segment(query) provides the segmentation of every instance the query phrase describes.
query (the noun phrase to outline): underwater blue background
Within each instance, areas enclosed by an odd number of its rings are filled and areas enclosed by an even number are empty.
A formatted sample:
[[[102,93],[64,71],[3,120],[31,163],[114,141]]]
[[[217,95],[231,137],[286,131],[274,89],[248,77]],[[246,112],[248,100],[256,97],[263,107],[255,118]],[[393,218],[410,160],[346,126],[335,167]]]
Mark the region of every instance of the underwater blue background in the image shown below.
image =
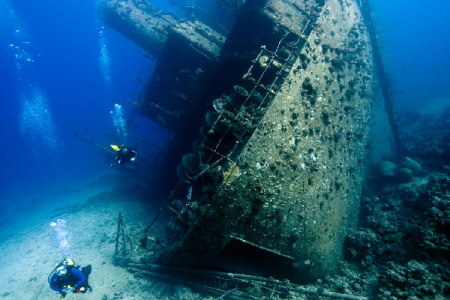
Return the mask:
[[[87,0],[77,1],[12,1],[0,0],[0,27],[0,96],[2,107],[0,111],[2,169],[0,183],[3,202],[8,199],[4,194],[9,192],[23,194],[28,190],[56,187],[60,184],[82,180],[108,171],[110,161],[99,155],[102,151],[76,137],[74,133],[79,133],[100,143],[105,142],[105,137],[114,131],[111,114],[115,103],[122,104],[125,117],[132,107],[123,99],[129,97],[135,102],[143,86],[133,78],[141,76],[145,80],[154,66],[139,53],[140,48],[118,33],[103,25],[97,16],[96,2]],[[142,118],[137,118],[138,132],[132,133],[148,140],[159,137],[159,132],[154,136],[154,124]],[[35,118],[28,127],[24,124],[25,103],[32,103],[39,93],[44,99],[44,104],[34,106]],[[106,81],[104,72],[109,73],[110,81]],[[106,53],[102,52],[102,47],[106,43]],[[38,113],[39,107],[47,112]]]
[[[378,35],[382,49],[384,49],[385,61],[389,66],[389,71],[394,82],[394,87],[396,91],[395,98],[399,109],[405,109],[412,106],[426,104],[430,99],[447,98],[450,105],[450,16],[450,1],[443,0],[427,1],[414,0],[410,1],[404,0],[397,1],[377,0],[371,1],[374,8],[375,18],[379,28]]]
[[[142,87],[134,78],[138,77],[146,79],[154,66],[139,53],[140,48],[126,38],[104,25],[97,17],[96,2],[89,0],[68,1],[52,0],[35,1],[27,0],[0,0],[0,117],[1,139],[0,205],[13,205],[28,201],[28,195],[34,191],[66,186],[94,178],[109,171],[109,164],[113,157],[105,157],[100,150],[76,137],[74,133],[80,133],[101,143],[107,143],[106,136],[114,131],[110,113],[116,103],[123,104],[125,117],[131,108],[124,98],[136,100]],[[413,106],[426,104],[433,99],[450,99],[450,24],[449,19],[450,1],[443,0],[429,1],[410,0],[392,1],[373,1],[379,28],[379,37],[397,92],[396,96],[400,110]],[[156,143],[163,143],[160,133],[152,122],[140,117],[136,119],[137,130],[133,134]],[[160,1],[152,1],[164,10],[172,9],[167,3]],[[29,109],[34,110],[30,121]],[[40,96],[42,101],[36,101]]]

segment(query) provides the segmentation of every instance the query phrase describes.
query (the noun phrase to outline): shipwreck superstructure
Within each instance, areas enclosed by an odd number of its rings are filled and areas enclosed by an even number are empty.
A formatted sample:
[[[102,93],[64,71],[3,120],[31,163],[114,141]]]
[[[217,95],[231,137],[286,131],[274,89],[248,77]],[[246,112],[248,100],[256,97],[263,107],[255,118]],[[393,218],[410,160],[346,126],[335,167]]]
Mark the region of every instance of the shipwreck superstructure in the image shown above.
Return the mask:
[[[215,1],[221,5],[214,13],[223,12],[224,18],[211,14],[196,18],[196,8],[184,8],[184,15],[163,12],[144,0],[125,1],[109,0],[100,7],[105,23],[129,37],[159,60],[154,74],[146,83],[139,101],[135,103],[139,112],[173,133],[160,178],[165,182],[181,183],[194,187],[190,201],[176,200],[168,204],[175,216],[168,225],[165,239],[168,247],[155,261],[163,265],[216,268],[261,276],[271,276],[301,282],[324,276],[334,271],[342,257],[343,240],[347,232],[356,227],[364,168],[364,162],[370,116],[374,73],[371,42],[358,5],[354,0],[275,0]]]

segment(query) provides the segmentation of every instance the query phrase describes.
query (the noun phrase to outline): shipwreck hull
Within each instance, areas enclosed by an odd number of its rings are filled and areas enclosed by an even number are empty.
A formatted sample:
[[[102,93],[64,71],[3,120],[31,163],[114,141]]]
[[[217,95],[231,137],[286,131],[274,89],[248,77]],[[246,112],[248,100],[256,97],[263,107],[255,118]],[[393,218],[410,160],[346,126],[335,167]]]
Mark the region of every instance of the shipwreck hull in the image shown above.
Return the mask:
[[[308,36],[283,82],[251,136],[236,156],[236,151],[209,173],[221,173],[220,183],[215,182],[213,192],[206,188],[199,202],[182,209],[177,220],[170,225],[168,235],[174,243],[170,252],[160,256],[160,262],[171,265],[193,266],[206,265],[245,273],[291,279],[299,282],[325,276],[336,270],[338,262],[342,259],[343,240],[347,232],[355,228],[359,211],[359,203],[363,178],[365,153],[370,115],[373,66],[369,40],[357,5],[352,1],[329,0],[321,9]]]
[[[162,183],[181,180],[193,186],[192,199],[188,202],[178,199],[169,205],[175,217],[168,225],[164,244],[168,246],[155,261],[165,265],[214,268],[256,275],[290,279],[297,282],[309,281],[334,273],[341,258],[345,233],[355,228],[358,217],[373,86],[373,64],[371,43],[358,6],[354,0],[307,0],[303,1],[263,0],[247,0],[235,9],[236,21],[208,26],[193,20],[180,21],[173,15],[164,13],[140,0],[117,1],[109,0],[101,9],[106,22],[158,57],[158,65],[137,106],[141,114],[153,120],[174,134],[160,178]]]

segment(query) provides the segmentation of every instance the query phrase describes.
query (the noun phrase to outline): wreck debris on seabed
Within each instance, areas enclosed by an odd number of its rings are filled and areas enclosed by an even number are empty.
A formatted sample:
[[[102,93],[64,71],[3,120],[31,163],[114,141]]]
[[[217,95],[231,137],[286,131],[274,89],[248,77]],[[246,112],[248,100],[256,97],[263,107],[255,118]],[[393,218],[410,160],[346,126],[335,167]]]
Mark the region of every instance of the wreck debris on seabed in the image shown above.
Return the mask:
[[[152,260],[144,256],[137,260],[136,256],[132,257],[133,247],[133,239],[126,234],[123,216],[119,213],[115,253],[114,257],[117,265],[122,265],[128,268],[129,272],[133,273],[136,278],[150,277],[156,280],[162,280],[190,287],[219,297],[213,299],[225,299],[226,296],[230,299],[279,299],[301,294],[319,296],[327,298],[342,299],[353,299],[358,300],[369,299],[366,297],[358,296],[328,291],[322,287],[306,286],[302,286],[291,283],[286,279],[281,281],[271,277],[267,278],[249,275],[200,269],[193,269],[182,267],[174,267],[158,265],[154,264]],[[166,245],[157,244],[155,237],[144,237],[152,243],[154,243],[151,250]]]
[[[349,299],[422,297],[431,294],[448,295],[448,290],[438,290],[435,278],[421,280],[416,261],[412,261],[397,275],[391,273],[397,262],[384,263],[384,253],[365,245],[367,241],[382,248],[384,230],[379,218],[389,219],[384,208],[387,200],[364,195],[362,216],[359,208],[365,170],[366,152],[375,86],[380,84],[398,154],[402,151],[400,135],[386,78],[371,22],[366,24],[369,13],[366,0],[326,0],[284,1],[278,0],[214,1],[196,1],[196,7],[181,7],[182,15],[166,12],[143,0],[108,0],[100,5],[100,14],[107,24],[128,37],[149,53],[146,57],[158,63],[150,80],[141,80],[144,89],[134,106],[139,113],[159,124],[172,138],[168,146],[156,160],[160,165],[158,176],[152,183],[161,186],[166,201],[145,232],[145,237],[127,235],[121,215],[119,219],[115,258],[116,263],[125,266],[138,277],[143,276],[166,279],[205,291],[221,299],[302,299],[306,297]],[[155,231],[153,226],[163,212],[170,215],[165,232]],[[370,220],[368,229],[357,230],[358,222],[366,217]],[[446,214],[445,201],[433,210],[437,215]],[[438,225],[433,235],[445,244]],[[436,269],[421,265],[427,275]],[[293,283],[311,283],[308,287]],[[140,239],[140,247],[133,241]],[[411,174],[411,179],[421,174]]]

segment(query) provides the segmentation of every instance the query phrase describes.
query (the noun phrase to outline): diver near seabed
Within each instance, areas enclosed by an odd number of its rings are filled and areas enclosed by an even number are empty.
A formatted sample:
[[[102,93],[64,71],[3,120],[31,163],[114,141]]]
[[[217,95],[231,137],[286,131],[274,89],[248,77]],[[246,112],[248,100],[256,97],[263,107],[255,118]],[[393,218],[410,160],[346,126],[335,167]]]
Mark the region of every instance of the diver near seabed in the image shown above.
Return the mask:
[[[114,160],[116,162],[120,165],[122,165],[128,162],[134,162],[138,154],[135,150],[133,150],[129,147],[122,145],[120,149],[117,145],[110,145],[112,149],[116,151],[117,155]],[[111,166],[113,166],[112,163]]]
[[[92,270],[91,264],[82,268],[80,272],[77,265],[70,259],[64,259],[62,262],[58,263],[48,277],[48,281],[51,289],[62,294],[60,300],[64,300],[68,293],[86,293],[87,290],[92,291],[91,287],[88,283],[88,278]]]

